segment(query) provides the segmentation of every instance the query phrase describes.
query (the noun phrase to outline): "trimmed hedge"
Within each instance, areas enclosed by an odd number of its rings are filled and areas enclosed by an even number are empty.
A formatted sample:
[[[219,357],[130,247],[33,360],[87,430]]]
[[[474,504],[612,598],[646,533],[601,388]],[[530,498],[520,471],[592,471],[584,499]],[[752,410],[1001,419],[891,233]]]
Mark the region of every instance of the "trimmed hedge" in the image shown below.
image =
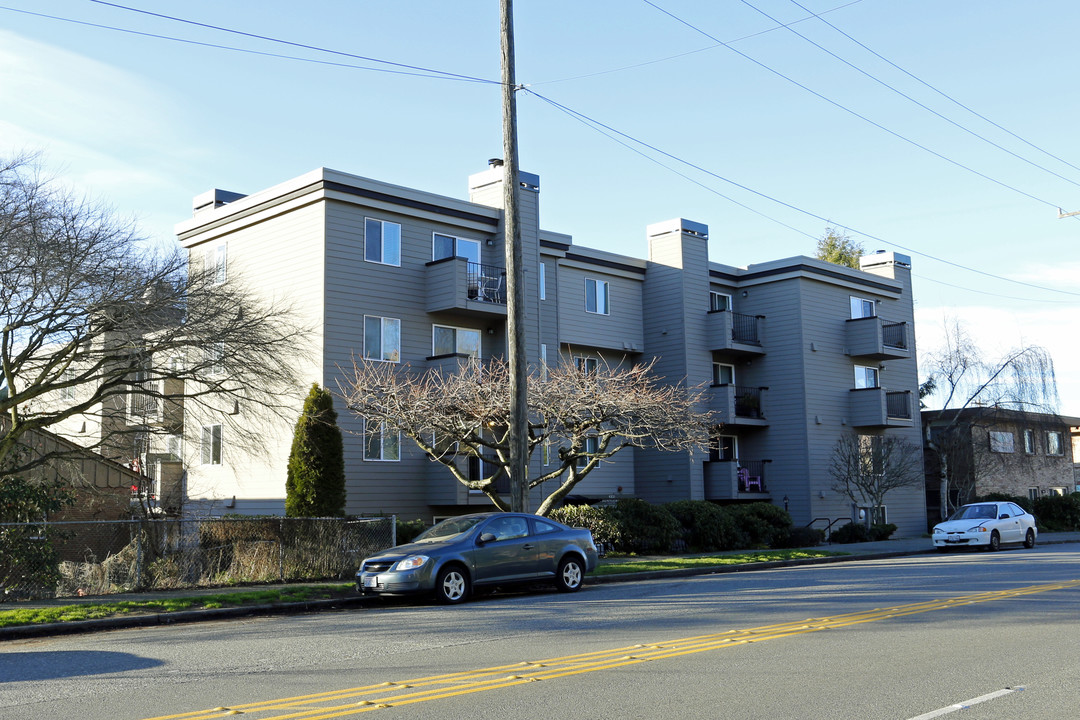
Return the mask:
[[[792,524],[790,513],[777,506],[762,502],[727,506],[725,510],[731,513],[740,534],[740,547],[757,548],[772,546],[774,540],[781,540],[784,533],[789,531]]]
[[[618,547],[622,541],[623,535],[623,528],[613,508],[584,505],[568,505],[554,510],[549,513],[549,517],[572,527],[583,527],[589,529],[592,533],[594,540],[607,548]]]
[[[664,506],[682,526],[684,540],[690,551],[703,552],[738,549],[739,532],[734,519],[721,507],[705,501],[682,500],[668,503]]]
[[[1048,532],[1064,532],[1080,530],[1080,493],[1073,493],[1065,496],[1053,495],[1041,497],[1034,501],[1034,513],[1036,517],[1038,526],[1042,530]]]
[[[624,498],[617,501],[614,510],[615,515],[623,531],[622,538],[616,546],[619,550],[646,554],[670,552],[677,541],[681,538],[682,528],[678,520],[664,507],[651,504],[636,498]]]

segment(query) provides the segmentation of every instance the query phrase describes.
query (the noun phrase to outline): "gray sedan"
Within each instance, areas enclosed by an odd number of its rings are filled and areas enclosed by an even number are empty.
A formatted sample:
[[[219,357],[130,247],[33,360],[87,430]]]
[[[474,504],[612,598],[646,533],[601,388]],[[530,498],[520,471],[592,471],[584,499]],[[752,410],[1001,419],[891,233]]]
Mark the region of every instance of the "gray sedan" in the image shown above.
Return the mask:
[[[475,588],[539,581],[552,582],[562,592],[576,591],[581,587],[585,574],[596,567],[598,554],[590,530],[569,527],[550,519],[528,514],[492,512],[466,515],[447,519],[424,532],[412,543],[387,549],[365,560],[356,576],[357,588],[361,593],[395,595],[433,592],[440,602],[451,604],[465,601]]]

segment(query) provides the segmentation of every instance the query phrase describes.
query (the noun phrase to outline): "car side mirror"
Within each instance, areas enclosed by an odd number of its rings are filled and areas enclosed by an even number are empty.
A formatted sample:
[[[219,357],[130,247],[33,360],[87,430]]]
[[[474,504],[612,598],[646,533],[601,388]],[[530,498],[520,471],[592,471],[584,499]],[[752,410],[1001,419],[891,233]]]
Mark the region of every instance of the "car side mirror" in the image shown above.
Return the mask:
[[[483,545],[495,541],[497,538],[493,533],[489,532],[485,532],[480,535],[478,539],[478,544]]]
[[[1007,513],[1002,513],[999,517],[999,519],[1006,519],[1010,518],[1010,515]]]

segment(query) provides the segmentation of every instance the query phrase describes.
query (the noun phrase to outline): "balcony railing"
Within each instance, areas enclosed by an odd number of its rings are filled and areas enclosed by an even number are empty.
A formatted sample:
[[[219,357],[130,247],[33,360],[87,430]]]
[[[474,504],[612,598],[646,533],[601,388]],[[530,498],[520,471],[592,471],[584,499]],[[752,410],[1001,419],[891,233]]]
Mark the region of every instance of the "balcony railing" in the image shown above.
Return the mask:
[[[765,481],[765,461],[759,460],[740,460],[738,464],[737,474],[738,490],[741,493],[763,493],[767,492]]]
[[[505,269],[501,267],[468,262],[467,267],[466,279],[469,299],[500,304],[506,304],[506,274]]]
[[[763,354],[763,332],[764,316],[739,313],[727,310],[715,310],[706,313],[706,339],[710,350],[735,352],[756,355]]]
[[[911,393],[906,391],[898,392],[886,392],[886,414],[888,418],[904,419],[908,420],[912,419],[911,399]]]
[[[906,324],[902,322],[891,322],[883,321],[882,326],[882,341],[884,346],[887,347],[907,350]]]
[[[758,316],[739,313],[731,312],[732,334],[732,339],[734,342],[754,345],[760,345],[760,341],[758,333]]]
[[[740,417],[756,419],[760,419],[764,417],[762,406],[762,388],[736,386],[734,389],[735,416]]]
[[[732,500],[749,495],[769,494],[765,476],[765,467],[769,460],[739,460],[715,460],[704,463],[704,495],[706,500]]]

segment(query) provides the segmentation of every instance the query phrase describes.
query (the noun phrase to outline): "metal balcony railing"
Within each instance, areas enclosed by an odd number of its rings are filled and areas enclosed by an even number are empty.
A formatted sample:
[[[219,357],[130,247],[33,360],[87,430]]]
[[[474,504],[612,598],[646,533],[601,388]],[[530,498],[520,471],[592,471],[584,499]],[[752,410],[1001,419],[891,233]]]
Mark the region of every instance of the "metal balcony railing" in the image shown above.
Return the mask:
[[[907,349],[907,342],[906,323],[902,322],[892,322],[882,321],[882,344],[887,347],[902,349]]]
[[[760,493],[767,492],[765,480],[765,461],[759,460],[739,460],[737,472],[738,488],[738,492],[755,492]]]
[[[469,262],[467,266],[467,275],[468,295],[469,299],[500,304],[506,304],[506,274],[505,269],[501,267]]]
[[[740,387],[736,386],[734,389],[734,396],[735,414],[737,417],[754,418],[759,419],[764,417],[762,409],[762,395],[761,388],[747,387]]]
[[[911,393],[907,391],[886,392],[886,414],[888,418],[906,419],[910,420],[912,417],[911,402]]]
[[[732,340],[739,343],[757,345],[761,344],[758,332],[758,316],[739,313],[731,312],[732,330]]]

